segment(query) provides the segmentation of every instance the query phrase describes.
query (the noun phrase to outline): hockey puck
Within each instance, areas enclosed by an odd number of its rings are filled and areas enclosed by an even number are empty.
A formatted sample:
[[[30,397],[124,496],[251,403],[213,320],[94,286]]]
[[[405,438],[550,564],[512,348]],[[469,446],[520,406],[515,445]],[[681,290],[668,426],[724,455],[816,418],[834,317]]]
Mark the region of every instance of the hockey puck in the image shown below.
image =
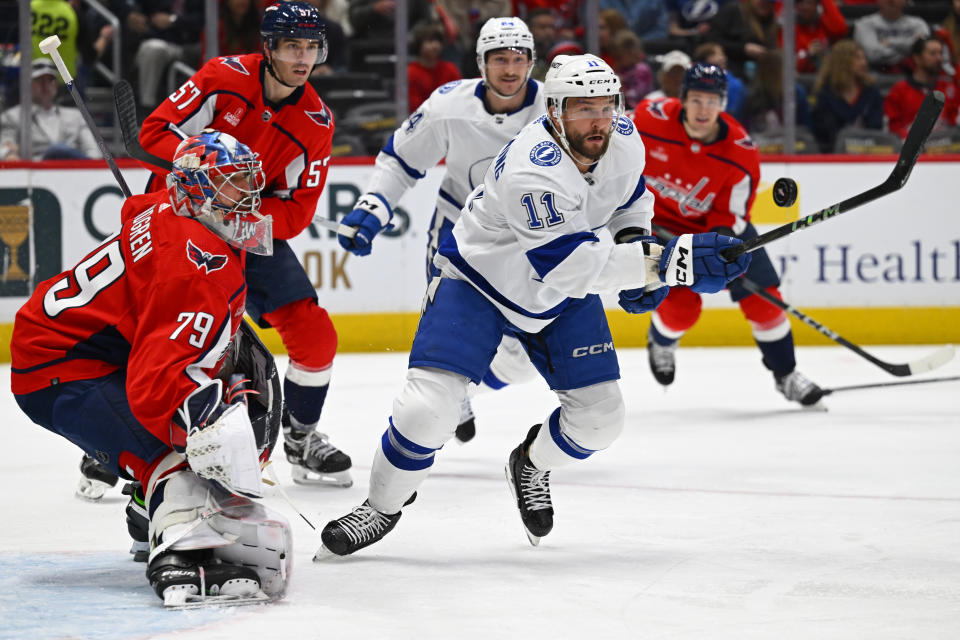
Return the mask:
[[[790,207],[796,202],[798,194],[798,188],[797,184],[792,178],[782,177],[775,181],[772,191],[773,200],[778,207]]]

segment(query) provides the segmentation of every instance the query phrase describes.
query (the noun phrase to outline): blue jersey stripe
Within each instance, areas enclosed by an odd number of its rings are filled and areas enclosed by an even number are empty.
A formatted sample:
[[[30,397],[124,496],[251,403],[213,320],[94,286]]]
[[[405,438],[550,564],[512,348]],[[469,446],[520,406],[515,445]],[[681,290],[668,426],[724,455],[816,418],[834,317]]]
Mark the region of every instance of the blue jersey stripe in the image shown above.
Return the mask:
[[[626,203],[617,208],[616,211],[625,210],[630,206],[644,194],[646,190],[645,179],[642,175],[636,187],[634,192]]]
[[[390,156],[397,160],[397,161],[408,175],[416,179],[423,179],[427,173],[418,171],[406,163],[396,152],[394,148],[394,135],[391,136],[381,150],[385,154]]]
[[[568,257],[577,247],[586,242],[599,242],[599,238],[591,232],[578,232],[561,236],[547,243],[526,252],[526,256],[541,280]]]

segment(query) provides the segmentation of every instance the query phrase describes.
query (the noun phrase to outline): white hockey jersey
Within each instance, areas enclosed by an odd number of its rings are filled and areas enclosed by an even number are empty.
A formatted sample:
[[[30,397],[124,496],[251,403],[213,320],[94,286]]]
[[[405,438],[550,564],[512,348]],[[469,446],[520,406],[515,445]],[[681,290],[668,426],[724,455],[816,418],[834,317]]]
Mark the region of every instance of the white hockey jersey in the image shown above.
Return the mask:
[[[541,83],[528,80],[526,99],[516,112],[496,115],[487,111],[484,101],[485,88],[480,78],[450,82],[437,89],[394,133],[377,156],[373,174],[368,182],[366,191],[381,194],[392,208],[406,191],[426,175],[426,171],[445,159],[446,173],[441,184],[437,203],[438,219],[447,218],[456,221],[469,193],[482,182],[487,167],[502,147],[526,125],[545,113]]]
[[[482,185],[473,191],[451,235],[443,242],[433,263],[446,275],[468,281],[488,298],[517,327],[528,332],[538,332],[562,311],[569,299],[645,285],[642,243],[613,244],[613,235],[629,227],[651,228],[654,198],[642,176],[645,155],[643,143],[631,120],[621,116],[611,137],[608,151],[587,173],[581,174],[575,162],[551,136],[550,125],[545,116],[525,127],[500,153],[487,171]],[[605,226],[611,233],[597,235]]]

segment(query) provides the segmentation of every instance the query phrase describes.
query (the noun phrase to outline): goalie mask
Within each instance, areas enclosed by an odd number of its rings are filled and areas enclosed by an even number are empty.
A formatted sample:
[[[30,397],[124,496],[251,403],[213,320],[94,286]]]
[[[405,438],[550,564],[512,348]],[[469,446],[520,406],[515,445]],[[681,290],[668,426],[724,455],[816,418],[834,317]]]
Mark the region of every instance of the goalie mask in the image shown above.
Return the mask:
[[[535,59],[535,53],[533,37],[527,26],[521,19],[514,17],[501,17],[488,19],[480,31],[476,45],[477,61],[481,76],[486,87],[500,98],[509,99],[526,88],[526,81],[531,75]],[[507,49],[513,52],[523,54],[528,57],[528,66],[524,83],[518,91],[511,95],[502,95],[493,88],[487,77],[487,62],[488,54],[500,49]]]
[[[259,214],[261,195],[265,179],[257,154],[228,134],[205,128],[199,135],[189,137],[182,141],[176,151],[171,172],[167,177],[167,188],[170,201],[177,215],[196,219],[233,247],[261,255],[272,255],[272,217]]]
[[[544,82],[544,93],[551,122],[561,143],[567,151],[571,152],[563,121],[564,114],[569,119],[588,118],[609,120],[611,134],[624,110],[620,79],[608,64],[598,57],[590,54],[576,56],[560,55],[555,57],[546,74]],[[611,95],[614,99],[611,105],[599,109],[587,108],[567,111],[567,101],[572,98],[597,98]]]

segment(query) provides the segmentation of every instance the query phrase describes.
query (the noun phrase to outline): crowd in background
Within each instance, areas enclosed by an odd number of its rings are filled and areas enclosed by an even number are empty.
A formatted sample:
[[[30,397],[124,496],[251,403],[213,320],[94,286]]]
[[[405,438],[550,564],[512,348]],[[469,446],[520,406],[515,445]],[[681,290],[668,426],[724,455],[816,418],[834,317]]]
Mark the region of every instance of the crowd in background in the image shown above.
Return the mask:
[[[794,35],[797,74],[795,112],[799,152],[857,152],[848,142],[872,135],[893,145],[903,138],[924,95],[934,88],[943,92],[947,101],[937,130],[960,149],[957,116],[960,109],[960,0],[875,0],[795,0]],[[726,110],[744,124],[765,151],[764,140],[776,140],[783,130],[782,46],[783,38],[781,3],[774,0],[599,0],[599,53],[620,75],[628,108],[635,108],[646,98],[677,96],[684,71],[696,60],[717,64],[728,72],[730,92]],[[119,33],[99,14],[80,0],[32,0],[34,44],[50,33],[61,35],[63,58],[83,90],[110,86],[110,80],[97,69],[107,65],[115,45],[121,48],[119,76],[132,80],[142,113],[148,113],[170,93],[171,63],[195,70],[207,56],[203,0],[103,0],[103,4],[120,19]],[[408,108],[412,112],[437,88],[452,80],[479,76],[473,47],[480,27],[489,17],[515,15],[525,19],[535,39],[537,61],[532,76],[541,80],[555,55],[584,53],[586,15],[583,0],[408,0],[409,51]],[[310,0],[324,16],[329,47],[329,59],[314,70],[311,80],[337,117],[341,153],[371,155],[381,140],[378,131],[394,129],[392,57],[396,0]],[[260,0],[220,0],[217,54],[234,55],[260,51],[259,21],[264,5]],[[6,43],[2,93],[6,107],[15,103],[18,83],[10,68],[17,37],[15,20],[0,37]],[[15,158],[16,129],[8,112],[0,127],[0,156]],[[36,99],[44,93],[34,88],[34,111],[49,114],[51,109],[70,107]],[[33,69],[33,83],[49,83],[49,71]],[[34,159],[43,158],[51,144],[35,147]]]

